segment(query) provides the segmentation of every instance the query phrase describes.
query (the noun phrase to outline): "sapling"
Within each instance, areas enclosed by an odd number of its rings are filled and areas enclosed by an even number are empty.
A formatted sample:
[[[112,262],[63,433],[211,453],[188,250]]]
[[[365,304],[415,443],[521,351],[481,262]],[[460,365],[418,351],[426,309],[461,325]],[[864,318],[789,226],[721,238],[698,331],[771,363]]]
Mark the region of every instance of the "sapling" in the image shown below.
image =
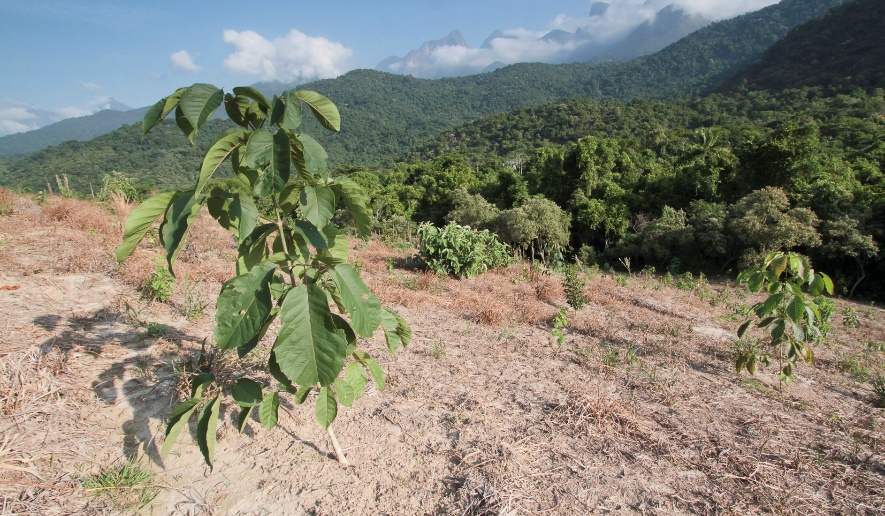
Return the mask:
[[[232,232],[238,246],[236,276],[224,283],[218,296],[214,340],[221,352],[236,352],[240,359],[254,351],[276,319],[281,323],[266,361],[267,372],[278,382],[275,388],[248,377],[224,380],[205,370],[192,380],[191,397],[176,407],[169,419],[161,454],[166,456],[191,417],[197,414],[196,439],[207,464],[212,465],[220,407],[227,393],[240,408],[236,424],[242,432],[255,410],[262,425],[271,430],[277,423],[281,399],[289,395],[299,405],[315,392],[315,418],[327,430],[339,462],[348,464],[331,426],[336,417],[339,404],[349,407],[364,393],[370,374],[379,390],[384,390],[385,377],[380,365],[358,346],[358,337],[369,338],[380,326],[391,353],[411,340],[410,326],[398,314],[381,306],[349,260],[349,241],[331,221],[337,207],[344,206],[351,214],[361,237],[368,238],[373,224],[366,194],[353,180],[328,174],[326,152],[316,140],[299,131],[304,105],[327,130],[340,131],[340,113],[327,97],[311,91],[288,91],[269,99],[252,87],[237,87],[231,94],[206,83],[179,89],[150,108],[143,119],[143,136],[174,111],[176,124],[190,140],[222,104],[230,120],[240,127],[221,132],[206,151],[194,188],[161,193],[144,201],[126,218],[123,241],[116,251],[117,260],[124,261],[159,218],[159,239],[166,252],[166,265],[171,273],[195,216],[204,205],[222,227]],[[223,162],[229,162],[245,194],[210,186],[210,181]],[[256,201],[272,207],[270,213],[260,213]]]

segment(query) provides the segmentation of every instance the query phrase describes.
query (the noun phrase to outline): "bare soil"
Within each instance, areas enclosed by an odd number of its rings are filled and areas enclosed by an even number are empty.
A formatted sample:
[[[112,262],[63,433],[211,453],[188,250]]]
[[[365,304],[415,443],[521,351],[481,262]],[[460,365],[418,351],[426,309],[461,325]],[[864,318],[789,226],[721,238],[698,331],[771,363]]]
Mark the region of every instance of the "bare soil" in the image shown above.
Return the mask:
[[[683,282],[682,288],[652,276],[588,273],[588,305],[577,312],[567,307],[559,276],[521,264],[466,280],[439,278],[416,268],[408,255],[375,241],[352,245],[370,288],[412,324],[413,344],[392,357],[379,336],[362,343],[388,373],[388,387],[381,393],[372,386],[353,408],[340,411],[334,427],[352,467],[339,467],[325,432],[314,422],[312,401],[300,406],[285,398],[279,426],[269,432],[253,419],[244,434],[237,433],[233,403],[223,405],[214,470],[206,466],[191,436],[182,436],[166,460],[159,457],[167,418],[199,357],[212,356],[219,375],[247,374],[268,382],[255,372],[268,351],[272,336],[245,362],[212,353],[213,301],[234,252],[229,236],[204,214],[180,260],[174,298],[168,303],[150,302],[140,294],[158,251],[145,244],[122,268],[112,261],[125,208],[52,198],[42,206],[18,197],[15,213],[0,220],[0,514],[504,514],[711,513],[885,514],[885,409],[874,407],[870,377],[884,371],[885,310],[841,299],[827,344],[816,347],[817,365],[799,368],[796,380],[782,387],[773,366],[752,376],[734,373],[735,310],[754,302],[742,291],[714,282]],[[153,480],[125,489],[89,490],[83,484],[91,475],[123,464],[128,458],[155,472]],[[550,333],[550,320],[562,308],[569,318],[565,342],[560,348]],[[859,327],[844,326],[842,316],[851,307]],[[146,505],[136,500],[144,490],[154,496]]]

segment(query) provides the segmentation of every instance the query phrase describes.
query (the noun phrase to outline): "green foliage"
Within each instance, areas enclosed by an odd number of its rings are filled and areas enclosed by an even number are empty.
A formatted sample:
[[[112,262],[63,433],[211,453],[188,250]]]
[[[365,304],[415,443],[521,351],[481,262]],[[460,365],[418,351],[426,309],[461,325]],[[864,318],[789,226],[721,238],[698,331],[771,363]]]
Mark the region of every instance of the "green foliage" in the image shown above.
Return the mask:
[[[80,481],[84,491],[96,498],[105,498],[112,502],[117,508],[128,511],[140,509],[152,501],[158,493],[158,489],[153,486],[154,473],[132,460],[127,460],[121,464],[110,467],[104,467],[97,473],[83,477]]]
[[[582,276],[581,270],[575,265],[570,264],[565,267],[565,281],[564,288],[566,295],[566,299],[569,305],[576,310],[579,310],[588,303],[589,300],[584,292],[586,282]]]
[[[143,296],[151,300],[164,303],[170,300],[172,296],[175,282],[174,278],[166,268],[161,260],[153,260],[154,270],[150,275],[142,291]]]
[[[107,201],[115,197],[121,198],[127,202],[139,202],[143,198],[133,181],[129,177],[114,170],[109,175],[105,175],[103,179],[103,185],[98,195],[98,199],[102,201]]]
[[[441,229],[426,222],[418,227],[419,247],[419,255],[431,270],[438,274],[452,275],[462,277],[469,277],[481,274],[490,268],[504,267],[511,262],[511,255],[508,246],[487,230],[478,231],[455,223],[450,223]]]
[[[858,313],[856,309],[852,306],[848,306],[843,309],[843,315],[842,322],[845,327],[855,329],[860,327],[860,321]]]
[[[165,457],[190,419],[196,415],[197,444],[211,468],[219,414],[227,392],[239,407],[238,428],[244,430],[256,405],[260,423],[270,430],[277,424],[282,396],[292,395],[296,404],[304,403],[311,392],[317,391],[316,418],[327,429],[338,414],[338,403],[349,406],[364,393],[368,369],[380,391],[386,382],[379,364],[358,348],[357,336],[368,337],[381,327],[391,352],[409,343],[412,334],[406,321],[380,304],[380,300],[370,292],[350,263],[348,240],[331,221],[338,205],[346,206],[363,237],[371,231],[366,196],[351,179],[330,176],[325,151],[311,137],[297,131],[303,104],[325,128],[338,132],[341,119],[336,107],[324,96],[308,91],[286,92],[269,100],[252,88],[234,88],[232,95],[208,84],[195,84],[159,101],[145,116],[142,133],[146,135],[174,110],[178,127],[190,140],[198,136],[215,110],[223,104],[230,120],[241,127],[220,133],[207,148],[194,189],[157,194],[134,209],[124,223],[124,239],[116,254],[121,262],[127,258],[157,219],[161,219],[159,238],[166,251],[168,270],[157,263],[157,276],[171,286],[172,270],[195,215],[204,206],[237,243],[236,276],[224,283],[218,296],[214,339],[221,352],[235,350],[242,359],[255,349],[276,319],[280,324],[266,367],[278,384],[276,389],[249,378],[223,379],[205,369],[192,379],[192,397],[176,407],[170,417],[161,453]],[[235,192],[212,184],[213,177],[225,162],[231,165],[239,185]],[[270,217],[259,213],[258,204],[270,205]],[[339,449],[334,433],[329,429],[334,446]],[[346,464],[346,458],[339,452],[338,460]]]
[[[560,310],[554,318],[553,317],[551,334],[557,339],[558,347],[561,349],[565,341],[565,336],[564,331],[568,325],[568,321],[564,310]]]
[[[793,370],[800,359],[813,366],[815,356],[809,344],[823,338],[820,328],[821,313],[813,299],[825,292],[833,294],[833,284],[829,277],[812,269],[807,258],[793,253],[775,252],[766,256],[763,267],[746,269],[737,276],[736,284],[746,283],[750,291],[758,292],[764,289],[769,295],[767,299],[754,305],[751,310],[758,320],[755,325],[759,328],[765,328],[768,333],[768,346],[774,349],[775,356],[781,363],[781,381],[789,381],[793,376]],[[743,368],[754,375],[757,362],[766,365],[767,359],[760,359],[760,353],[755,350],[738,356],[735,367],[739,373]],[[754,320],[749,319],[739,328],[738,337],[742,339]]]
[[[874,376],[871,382],[871,384],[873,391],[873,405],[880,408],[885,408],[885,375],[879,373]]]

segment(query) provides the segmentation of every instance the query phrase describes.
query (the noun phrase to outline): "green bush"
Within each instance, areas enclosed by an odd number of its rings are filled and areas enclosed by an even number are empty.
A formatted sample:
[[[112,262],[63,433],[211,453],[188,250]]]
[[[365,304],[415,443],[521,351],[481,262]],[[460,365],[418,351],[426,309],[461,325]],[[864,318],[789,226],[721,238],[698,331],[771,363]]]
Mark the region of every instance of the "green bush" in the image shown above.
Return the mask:
[[[419,247],[419,255],[433,272],[441,274],[469,277],[483,273],[490,268],[503,267],[511,262],[510,248],[487,230],[479,231],[452,222],[441,229],[426,223],[418,227]]]
[[[576,310],[579,310],[588,303],[588,299],[584,293],[584,289],[586,282],[581,276],[580,271],[576,265],[570,264],[565,267],[565,282],[564,289],[566,294],[566,298],[569,305]]]

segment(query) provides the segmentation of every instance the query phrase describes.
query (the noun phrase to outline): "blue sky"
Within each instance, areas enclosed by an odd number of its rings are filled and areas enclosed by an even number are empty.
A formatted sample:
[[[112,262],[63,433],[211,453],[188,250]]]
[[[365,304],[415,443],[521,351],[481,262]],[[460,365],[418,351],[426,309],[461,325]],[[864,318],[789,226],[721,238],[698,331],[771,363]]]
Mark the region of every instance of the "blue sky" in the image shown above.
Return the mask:
[[[458,28],[472,46],[479,46],[495,29],[540,34],[555,28],[574,29],[586,20],[591,2],[587,0],[428,0],[296,2],[292,1],[237,2],[222,0],[210,2],[155,0],[1,0],[0,5],[0,70],[0,135],[32,128],[47,120],[86,115],[108,105],[110,97],[132,107],[147,106],[182,85],[206,81],[226,88],[265,80],[301,81],[336,76],[354,68],[373,68],[383,59],[392,55],[402,56],[429,40],[438,39]],[[649,0],[654,4],[679,3],[713,17],[731,16],[768,5],[775,0]],[[638,12],[645,0],[609,0]]]

